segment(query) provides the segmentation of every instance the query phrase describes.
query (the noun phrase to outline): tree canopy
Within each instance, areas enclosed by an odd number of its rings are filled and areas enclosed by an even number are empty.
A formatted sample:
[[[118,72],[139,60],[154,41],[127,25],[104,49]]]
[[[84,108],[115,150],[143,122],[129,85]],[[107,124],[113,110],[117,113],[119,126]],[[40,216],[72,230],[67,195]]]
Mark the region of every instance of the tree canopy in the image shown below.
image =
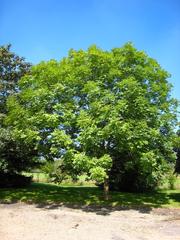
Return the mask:
[[[33,156],[37,155],[33,144],[27,144],[27,142],[24,142],[22,138],[18,139],[12,130],[11,125],[5,126],[4,120],[6,116],[7,112],[7,100],[8,96],[12,96],[19,91],[18,84],[19,79],[26,74],[30,73],[31,64],[25,61],[25,59],[10,51],[11,45],[6,46],[0,46],[0,174],[8,172],[15,173],[23,171],[21,170],[29,169],[33,162]]]
[[[120,189],[134,191],[142,191],[152,189],[156,186],[170,167],[174,165],[175,158],[172,141],[174,134],[173,130],[176,122],[176,101],[170,95],[171,86],[168,82],[169,75],[157,62],[142,51],[138,51],[130,42],[119,48],[115,48],[110,51],[104,51],[92,45],[87,51],[81,50],[70,50],[68,56],[59,62],[54,60],[44,62],[32,67],[31,73],[21,78],[18,86],[21,91],[9,98],[8,103],[9,113],[5,124],[10,124],[16,137],[28,143],[35,143],[41,157],[51,160],[62,159],[61,169],[73,174],[87,173],[89,177],[101,183],[108,181],[112,189]]]
[[[2,114],[7,112],[6,107],[6,103],[7,97],[17,91],[17,83],[20,78],[25,74],[30,71],[30,68],[31,64],[25,61],[24,57],[20,57],[14,53],[10,51],[11,45],[9,44],[5,46],[0,46],[0,113]]]

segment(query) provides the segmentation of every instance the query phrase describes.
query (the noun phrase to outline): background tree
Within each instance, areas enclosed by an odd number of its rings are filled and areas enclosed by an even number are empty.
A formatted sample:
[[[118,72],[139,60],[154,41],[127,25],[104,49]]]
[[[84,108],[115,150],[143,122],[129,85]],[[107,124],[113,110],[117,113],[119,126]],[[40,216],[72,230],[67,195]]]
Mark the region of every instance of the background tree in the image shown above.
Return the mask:
[[[6,102],[8,96],[13,94],[18,91],[17,83],[20,78],[25,74],[29,72],[31,64],[26,62],[24,58],[20,57],[14,53],[10,51],[11,46],[10,44],[5,46],[0,46],[0,112],[1,114],[5,114],[7,113]]]
[[[26,74],[30,73],[31,64],[25,61],[25,59],[21,57],[10,51],[11,44],[6,46],[1,46],[0,49],[0,173],[10,172],[16,173],[29,168],[32,164],[32,158],[36,155],[33,143],[29,144],[22,138],[17,139],[15,135],[11,130],[11,125],[5,126],[4,122],[7,112],[7,106],[6,104],[8,96],[17,94],[19,92],[18,83],[19,79]]]
[[[154,189],[161,180],[164,174],[174,164],[175,158],[172,142],[174,135],[173,129],[176,122],[176,101],[170,97],[171,86],[166,79],[170,76],[154,59],[150,58],[142,51],[137,50],[129,43],[120,48],[116,48],[111,51],[104,51],[94,46],[90,47],[87,51],[78,51],[70,50],[68,57],[59,62],[53,61],[43,62],[32,68],[32,73],[23,77],[19,83],[21,92],[9,99],[8,104],[10,113],[6,121],[14,126],[14,131],[18,137],[23,135],[26,140],[36,141],[41,154],[53,159],[63,159],[62,169],[73,174],[86,173],[92,179],[105,184],[105,190],[110,185],[111,189],[134,191],[142,191]]]

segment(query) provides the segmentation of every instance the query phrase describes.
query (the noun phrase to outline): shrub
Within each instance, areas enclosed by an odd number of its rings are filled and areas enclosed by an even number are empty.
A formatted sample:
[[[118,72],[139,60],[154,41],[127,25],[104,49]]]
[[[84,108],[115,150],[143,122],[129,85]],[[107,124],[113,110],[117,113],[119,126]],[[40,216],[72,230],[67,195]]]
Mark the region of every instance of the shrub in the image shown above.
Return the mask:
[[[18,187],[24,187],[30,185],[31,181],[32,181],[32,177],[27,177],[19,174],[9,173],[0,173],[0,186],[1,188]]]

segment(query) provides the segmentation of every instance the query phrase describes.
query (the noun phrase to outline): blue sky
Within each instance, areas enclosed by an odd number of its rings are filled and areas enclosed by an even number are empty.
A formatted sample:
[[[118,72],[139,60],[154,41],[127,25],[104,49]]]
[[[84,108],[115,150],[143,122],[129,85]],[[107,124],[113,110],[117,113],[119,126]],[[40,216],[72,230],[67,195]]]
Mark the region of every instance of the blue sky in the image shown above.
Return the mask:
[[[152,57],[158,60],[162,67],[169,71],[172,75],[170,80],[174,86],[172,95],[180,100],[180,0],[86,0],[0,0],[0,45],[11,43],[13,51],[22,56],[32,63],[37,63],[42,60],[46,60],[54,58],[58,60],[65,56],[70,48],[79,49],[81,48],[86,49],[90,44],[95,44],[104,49],[109,50],[114,47],[119,47],[128,41],[132,41],[138,49],[144,50]]]

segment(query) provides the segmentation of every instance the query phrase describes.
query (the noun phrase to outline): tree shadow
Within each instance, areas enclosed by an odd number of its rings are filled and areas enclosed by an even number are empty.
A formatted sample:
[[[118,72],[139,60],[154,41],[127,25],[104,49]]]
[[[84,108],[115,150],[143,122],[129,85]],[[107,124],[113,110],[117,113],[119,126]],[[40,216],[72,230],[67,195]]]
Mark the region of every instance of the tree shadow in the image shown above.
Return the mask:
[[[84,212],[90,213],[96,213],[97,215],[101,215],[106,216],[111,214],[111,212],[117,211],[134,210],[138,211],[141,213],[150,213],[152,209],[152,207],[136,206],[114,206],[116,207],[108,206],[101,206],[93,205],[85,206],[87,205],[69,204],[37,204],[36,207],[38,208],[42,208],[46,210],[54,210],[62,208],[67,208],[76,210],[80,210]]]
[[[158,208],[171,202],[169,201],[180,202],[180,193],[176,192],[163,192],[163,191],[152,193],[148,193],[144,194],[140,193],[110,192],[110,200],[104,200],[103,191],[96,187],[65,187],[49,184],[33,183],[29,188],[13,189],[0,189],[0,203],[10,203],[23,202],[31,204],[36,204],[36,208],[42,208],[48,210],[56,209],[65,207],[73,209],[78,209],[87,212],[93,212],[99,215],[109,215],[113,211],[131,210],[132,209],[136,210],[142,213],[147,213],[151,212],[152,208]]]

